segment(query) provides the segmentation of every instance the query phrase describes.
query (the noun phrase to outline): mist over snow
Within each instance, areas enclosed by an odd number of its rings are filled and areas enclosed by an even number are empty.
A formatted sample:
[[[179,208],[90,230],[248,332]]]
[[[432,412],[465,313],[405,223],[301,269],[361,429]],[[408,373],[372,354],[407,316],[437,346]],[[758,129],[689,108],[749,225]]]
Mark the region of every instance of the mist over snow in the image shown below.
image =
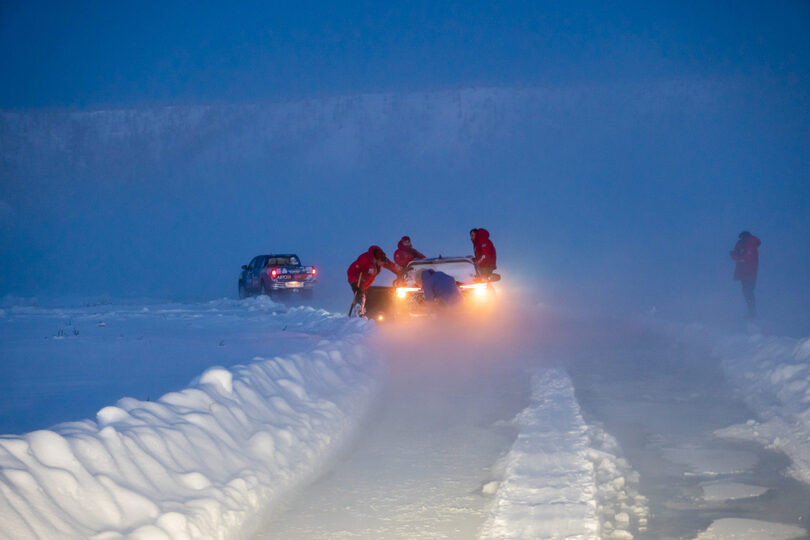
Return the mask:
[[[662,538],[808,538],[810,488],[810,2],[487,2],[217,3],[138,2],[78,3],[9,0],[0,8],[0,538],[217,538],[311,540],[342,538],[588,538],[654,540]],[[390,310],[378,321],[350,317],[346,268],[373,244],[392,255],[403,234],[426,256],[471,255],[470,228],[486,227],[497,250],[498,280],[460,309]],[[237,297],[239,269],[258,254],[295,253],[318,273],[313,299],[306,295]],[[760,238],[755,319],[745,305],[729,254],[742,230]],[[394,275],[384,270],[375,285],[390,284]]]
[[[428,255],[471,253],[467,231],[480,225],[489,229],[499,253],[499,265],[514,286],[534,290],[542,300],[606,309],[664,313],[693,320],[705,317],[737,318],[742,309],[728,254],[740,230],[751,230],[763,240],[758,292],[762,317],[807,322],[810,295],[810,212],[808,94],[798,85],[730,78],[674,80],[667,82],[597,83],[514,88],[466,88],[438,91],[362,94],[246,104],[192,105],[90,110],[37,110],[0,113],[0,294],[43,298],[101,296],[200,299],[235,295],[239,267],[258,253],[291,251],[321,270],[320,303],[337,309],[346,302],[345,268],[372,243],[392,253],[400,236],[410,234],[417,248]]]

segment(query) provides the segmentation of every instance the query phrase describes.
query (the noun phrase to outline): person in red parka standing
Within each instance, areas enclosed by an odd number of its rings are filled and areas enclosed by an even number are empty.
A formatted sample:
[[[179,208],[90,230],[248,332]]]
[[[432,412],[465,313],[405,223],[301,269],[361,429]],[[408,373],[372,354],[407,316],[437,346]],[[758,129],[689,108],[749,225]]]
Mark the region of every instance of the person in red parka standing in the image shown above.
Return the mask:
[[[415,259],[423,259],[426,257],[420,252],[412,247],[410,236],[403,236],[399,242],[398,247],[394,254],[394,262],[402,268],[403,268],[410,262]]]
[[[489,233],[486,229],[480,228],[475,228],[470,230],[470,238],[474,247],[474,262],[480,276],[489,279],[496,268],[496,251],[489,237]]]
[[[350,266],[347,271],[348,281],[355,296],[353,304],[360,304],[360,316],[365,316],[365,294],[367,290],[381,271],[383,267],[398,275],[401,269],[395,264],[388,260],[384,252],[379,246],[373,245],[364,253],[359,256]]]
[[[749,318],[756,316],[756,310],[754,292],[758,270],[758,248],[761,244],[761,240],[747,231],[744,231],[739,234],[739,239],[734,248],[730,253],[731,258],[736,262],[736,266],[733,279],[741,282],[743,295],[747,305]]]

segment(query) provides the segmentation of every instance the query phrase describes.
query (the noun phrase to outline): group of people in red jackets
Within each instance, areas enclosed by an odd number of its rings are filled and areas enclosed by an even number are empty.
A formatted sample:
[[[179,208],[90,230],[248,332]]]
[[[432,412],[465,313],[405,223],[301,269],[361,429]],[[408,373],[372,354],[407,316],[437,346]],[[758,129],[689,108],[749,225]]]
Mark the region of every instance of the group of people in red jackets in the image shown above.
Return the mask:
[[[394,261],[389,260],[383,250],[378,245],[373,245],[350,265],[347,271],[348,281],[357,300],[359,294],[365,296],[365,291],[369,288],[384,267],[399,276],[407,264],[415,259],[425,259],[424,255],[413,247],[409,236],[403,236],[399,241],[397,249],[394,254]],[[496,251],[489,237],[489,232],[482,228],[475,228],[470,231],[470,236],[474,250],[474,262],[480,276],[488,278],[496,268]]]
[[[392,262],[387,258],[385,253],[379,246],[373,245],[353,262],[347,270],[348,281],[356,298],[358,294],[364,296],[366,291],[384,267],[399,276],[408,263],[415,259],[424,259],[424,255],[413,247],[409,236],[403,236],[399,242]],[[753,318],[756,314],[756,303],[754,293],[758,271],[758,249],[762,241],[748,231],[743,231],[739,235],[734,248],[730,253],[731,258],[736,263],[734,279],[741,282],[743,296],[748,310],[748,316]],[[496,267],[496,251],[489,237],[489,232],[482,228],[470,229],[470,236],[474,249],[474,261],[479,275],[484,278],[489,278]]]

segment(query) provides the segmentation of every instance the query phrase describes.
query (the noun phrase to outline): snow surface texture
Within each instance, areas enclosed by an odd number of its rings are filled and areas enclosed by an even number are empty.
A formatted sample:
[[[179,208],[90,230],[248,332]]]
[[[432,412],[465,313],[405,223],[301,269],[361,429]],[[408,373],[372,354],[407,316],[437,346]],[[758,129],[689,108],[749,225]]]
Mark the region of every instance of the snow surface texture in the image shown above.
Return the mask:
[[[741,425],[733,426],[719,431],[718,435],[757,441],[767,446],[784,452],[793,461],[788,473],[802,482],[810,483],[810,338],[799,339],[770,337],[757,334],[750,336],[740,336],[726,340],[715,348],[715,354],[722,358],[724,368],[729,378],[741,391],[747,404],[759,416]]]
[[[708,530],[699,534],[695,540],[782,540],[806,538],[804,529],[791,525],[765,522],[739,518],[727,518],[717,520],[710,526]]]
[[[0,535],[4,538],[226,538],[241,533],[252,516],[291,486],[316,473],[326,457],[344,444],[373,398],[381,365],[362,340],[371,327],[366,321],[337,319],[322,310],[292,309],[283,316],[313,333],[327,328],[337,336],[307,353],[271,358],[256,358],[248,365],[209,368],[186,389],[166,394],[154,402],[125,398],[99,411],[95,420],[62,423],[51,429],[0,438]]]
[[[483,527],[481,537],[485,539],[594,539],[598,538],[631,539],[635,536],[628,529],[645,530],[649,513],[646,498],[638,494],[638,476],[624,459],[617,457],[619,449],[615,439],[596,426],[588,426],[583,420],[570,378],[558,369],[547,369],[533,377],[532,404],[514,419],[520,433],[510,452],[503,460],[504,477],[496,491],[492,515]]]

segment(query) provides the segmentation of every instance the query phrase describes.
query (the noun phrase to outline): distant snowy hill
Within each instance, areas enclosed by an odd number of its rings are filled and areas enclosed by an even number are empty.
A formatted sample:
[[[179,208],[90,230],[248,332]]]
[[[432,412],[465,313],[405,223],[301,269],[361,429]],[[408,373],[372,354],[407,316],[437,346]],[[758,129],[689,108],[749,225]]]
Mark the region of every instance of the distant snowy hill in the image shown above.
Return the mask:
[[[408,144],[406,149],[411,156],[470,152],[482,143],[504,142],[530,132],[553,135],[566,129],[562,122],[584,114],[602,116],[609,108],[619,121],[623,112],[653,116],[674,105],[717,100],[722,90],[715,85],[665,84],[645,88],[614,86],[610,87],[547,89],[477,88],[441,91],[311,98],[287,102],[241,105],[194,105],[112,110],[74,111],[62,110],[0,113],[0,174],[27,175],[63,173],[66,168],[89,174],[130,167],[134,155],[139,166],[163,165],[177,161],[203,163],[210,160],[261,159],[282,153],[317,152],[340,161],[353,160],[372,150],[385,148],[393,142]],[[628,102],[632,104],[625,112],[608,106]]]

